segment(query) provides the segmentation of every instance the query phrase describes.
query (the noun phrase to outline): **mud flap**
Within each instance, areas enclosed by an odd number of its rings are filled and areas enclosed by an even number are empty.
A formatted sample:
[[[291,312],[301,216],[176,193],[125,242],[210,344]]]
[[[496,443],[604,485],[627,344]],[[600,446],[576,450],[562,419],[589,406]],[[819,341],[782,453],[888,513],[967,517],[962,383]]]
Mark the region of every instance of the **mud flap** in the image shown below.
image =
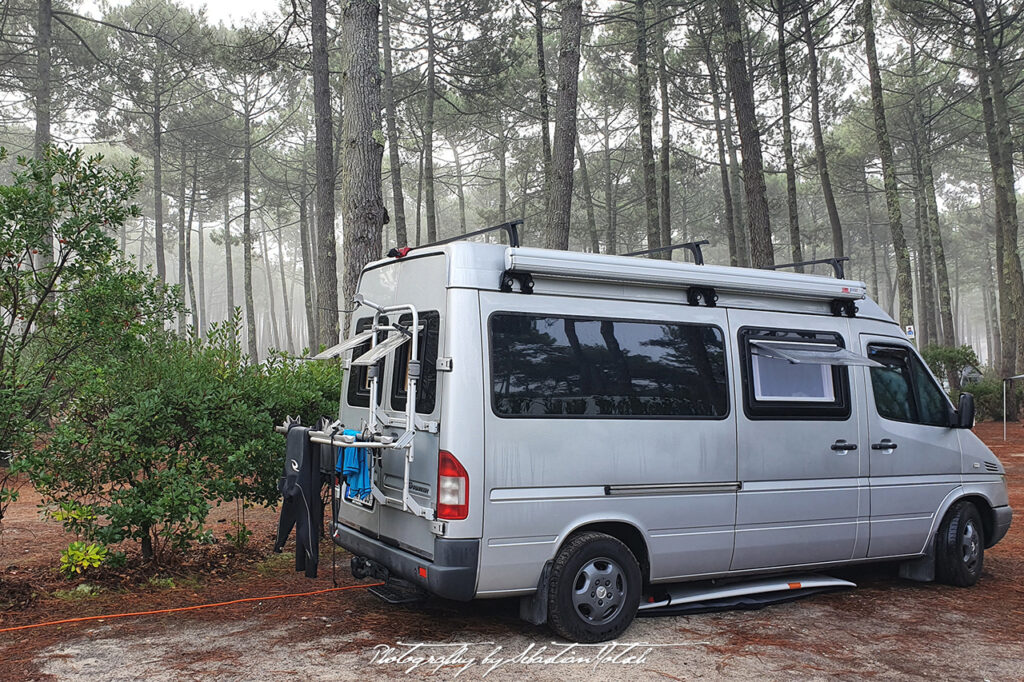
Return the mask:
[[[519,615],[522,620],[534,625],[542,625],[546,623],[548,618],[548,609],[549,581],[552,563],[549,559],[544,565],[536,593],[521,597],[519,607]]]

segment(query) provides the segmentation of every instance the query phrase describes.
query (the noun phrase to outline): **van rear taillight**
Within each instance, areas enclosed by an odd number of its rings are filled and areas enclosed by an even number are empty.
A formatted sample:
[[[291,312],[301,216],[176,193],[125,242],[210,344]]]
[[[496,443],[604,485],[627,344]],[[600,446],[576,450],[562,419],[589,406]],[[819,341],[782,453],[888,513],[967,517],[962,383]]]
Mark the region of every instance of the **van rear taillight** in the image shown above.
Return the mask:
[[[449,452],[441,450],[439,454],[438,465],[437,504],[436,515],[438,519],[451,520],[462,520],[468,517],[468,499],[469,477],[465,469],[457,459]]]

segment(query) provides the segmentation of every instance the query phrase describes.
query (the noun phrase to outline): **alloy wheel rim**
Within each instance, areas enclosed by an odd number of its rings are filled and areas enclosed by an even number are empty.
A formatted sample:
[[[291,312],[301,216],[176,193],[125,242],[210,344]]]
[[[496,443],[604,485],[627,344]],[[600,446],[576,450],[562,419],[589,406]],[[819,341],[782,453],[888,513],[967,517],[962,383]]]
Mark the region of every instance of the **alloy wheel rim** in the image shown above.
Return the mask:
[[[972,571],[976,569],[980,554],[980,540],[978,531],[973,521],[967,521],[964,526],[964,529],[961,535],[960,544],[962,559],[966,567]]]

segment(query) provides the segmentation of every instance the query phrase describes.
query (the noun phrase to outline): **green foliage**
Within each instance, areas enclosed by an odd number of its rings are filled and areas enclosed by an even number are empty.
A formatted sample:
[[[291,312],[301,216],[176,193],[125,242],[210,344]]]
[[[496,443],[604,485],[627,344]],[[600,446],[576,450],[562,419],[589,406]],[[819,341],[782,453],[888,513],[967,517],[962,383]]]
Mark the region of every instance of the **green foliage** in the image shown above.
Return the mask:
[[[60,562],[60,571],[66,577],[80,575],[90,569],[100,566],[106,559],[108,552],[106,548],[94,543],[87,544],[81,541],[74,541],[61,553]]]
[[[213,326],[206,341],[154,334],[146,346],[80,373],[79,396],[70,406],[44,449],[25,457],[33,481],[47,500],[58,504],[65,527],[106,545],[130,539],[142,543],[143,556],[161,561],[168,551],[181,550],[193,542],[211,540],[203,525],[211,502],[241,500],[254,503],[275,503],[284,440],[272,427],[288,414],[333,414],[340,371],[326,363],[301,363],[278,354],[262,365],[249,363],[237,344],[237,318],[230,324]],[[229,539],[238,546],[245,545],[251,532],[242,524]]]
[[[13,467],[0,478],[0,521],[13,496],[15,476],[22,458],[32,453],[39,434],[45,433],[67,404],[76,398],[82,374],[104,364],[107,358],[130,353],[160,328],[171,313],[167,291],[126,262],[117,259],[115,233],[128,220],[140,214],[131,201],[141,182],[136,161],[131,161],[125,171],[107,167],[100,156],[87,157],[80,150],[48,148],[42,159],[18,158],[8,184],[0,185],[0,451],[11,451]]]
[[[1000,377],[993,374],[989,374],[979,381],[970,384],[965,389],[973,395],[975,400],[976,417],[978,421],[1001,420],[1003,415],[1003,383]],[[1024,382],[1013,382],[1007,390],[1007,400],[1011,410],[1015,400],[1017,405],[1024,403]],[[1012,413],[1008,417],[1013,418]]]
[[[75,601],[93,598],[97,596],[103,592],[103,588],[99,586],[86,583],[82,583],[72,589],[66,590],[56,590],[53,596],[66,601]]]
[[[980,365],[977,355],[971,346],[965,344],[955,347],[936,345],[929,345],[921,350],[922,357],[936,376],[941,378],[946,377],[951,378],[957,382],[965,369],[970,366],[976,367]]]
[[[228,532],[225,535],[226,539],[237,549],[243,549],[248,543],[253,533],[244,522],[238,521],[232,521],[232,526],[236,529],[236,533]]]

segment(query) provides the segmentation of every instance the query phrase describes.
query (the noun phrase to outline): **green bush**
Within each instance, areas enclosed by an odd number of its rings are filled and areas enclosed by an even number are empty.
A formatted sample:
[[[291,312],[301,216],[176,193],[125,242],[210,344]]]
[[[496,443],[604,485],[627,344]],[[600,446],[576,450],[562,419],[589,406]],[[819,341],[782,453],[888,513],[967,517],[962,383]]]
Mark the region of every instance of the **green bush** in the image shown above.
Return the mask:
[[[964,390],[971,393],[975,398],[976,417],[978,421],[1001,420],[1003,415],[1003,382],[998,376],[990,374],[979,381],[964,387]],[[1013,383],[1013,390],[1016,395],[1016,405],[1024,404],[1024,387],[1020,381]],[[1011,401],[1010,386],[1007,390],[1007,400]]]
[[[60,571],[66,577],[71,577],[75,575],[80,575],[90,569],[100,566],[105,560],[108,553],[105,547],[93,543],[87,544],[81,541],[74,541],[61,553],[60,562]]]
[[[63,523],[86,538],[108,545],[129,539],[141,543],[144,558],[162,561],[168,553],[209,538],[202,528],[211,504],[237,500],[266,504],[275,503],[284,438],[272,428],[287,415],[335,414],[340,375],[337,363],[303,363],[278,354],[260,366],[249,362],[239,349],[237,316],[230,324],[213,326],[206,341],[154,334],[145,347],[80,374],[79,396],[72,402],[45,448],[27,458],[32,478],[48,502],[76,510]],[[241,532],[235,534],[235,543],[242,544]]]
[[[980,363],[975,352],[971,346],[963,345],[954,347],[937,345],[928,345],[921,350],[922,357],[936,376],[947,380],[951,394],[957,394],[960,389],[960,378],[964,370],[969,366],[978,367]]]

